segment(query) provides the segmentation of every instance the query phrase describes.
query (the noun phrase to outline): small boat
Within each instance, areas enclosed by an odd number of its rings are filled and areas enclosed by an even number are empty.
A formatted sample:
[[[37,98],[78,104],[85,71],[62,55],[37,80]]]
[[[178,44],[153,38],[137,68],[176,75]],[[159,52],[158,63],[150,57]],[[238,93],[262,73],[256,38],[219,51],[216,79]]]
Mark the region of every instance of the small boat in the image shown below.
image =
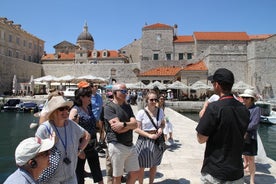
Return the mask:
[[[33,123],[30,123],[29,127],[31,128],[29,129],[33,129],[37,127],[38,125],[39,124],[35,122],[31,122]]]
[[[276,125],[276,112],[275,111],[271,111],[270,115],[268,116],[262,116],[261,114],[261,118],[260,122],[263,123]]]
[[[260,123],[270,124],[272,125],[276,125],[276,111],[273,111],[273,110],[270,103],[261,101],[257,101],[259,102],[256,102],[256,105],[260,107],[261,111],[261,116]]]

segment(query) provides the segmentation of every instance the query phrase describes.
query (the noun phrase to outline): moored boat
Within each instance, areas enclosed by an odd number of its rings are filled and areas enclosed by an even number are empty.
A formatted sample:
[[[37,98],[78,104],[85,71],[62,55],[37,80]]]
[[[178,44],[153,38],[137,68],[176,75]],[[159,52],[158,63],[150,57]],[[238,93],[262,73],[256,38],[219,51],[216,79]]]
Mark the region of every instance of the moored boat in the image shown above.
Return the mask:
[[[276,125],[276,112],[272,110],[272,108],[271,103],[266,102],[262,101],[258,101],[257,100],[256,105],[260,107],[261,111],[261,116],[260,123],[270,124],[272,125]]]

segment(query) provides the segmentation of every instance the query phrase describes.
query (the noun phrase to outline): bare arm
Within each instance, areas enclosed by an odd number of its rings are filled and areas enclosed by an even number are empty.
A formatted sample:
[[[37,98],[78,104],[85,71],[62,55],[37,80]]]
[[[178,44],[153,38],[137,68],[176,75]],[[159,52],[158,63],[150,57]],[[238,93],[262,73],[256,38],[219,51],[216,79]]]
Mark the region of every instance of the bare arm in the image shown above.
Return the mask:
[[[206,100],[203,106],[203,107],[199,113],[199,114],[200,119],[203,115],[209,103],[208,100]]]
[[[151,139],[157,139],[159,136],[156,134],[151,134],[143,130],[142,130],[141,126],[141,122],[138,121],[137,124],[137,129],[136,127],[135,132],[144,137],[147,137]]]
[[[127,130],[132,130],[136,128],[137,128],[137,122],[135,118],[134,117],[130,118],[130,121],[129,122],[125,122],[126,123],[126,127],[124,127],[124,122],[122,122],[116,117],[117,118],[114,118],[110,120],[109,121],[111,127],[113,131],[117,132],[118,133],[123,133],[129,131]]]
[[[200,144],[202,144],[206,142],[207,142],[208,138],[208,136],[205,136],[199,133],[197,133],[197,139]]]
[[[69,119],[70,119],[77,123],[79,123],[79,121],[77,109],[73,108],[70,110]]]
[[[90,140],[90,135],[85,129],[85,131],[81,139],[81,141],[78,148],[79,148],[80,151],[79,154],[83,151],[89,142]]]

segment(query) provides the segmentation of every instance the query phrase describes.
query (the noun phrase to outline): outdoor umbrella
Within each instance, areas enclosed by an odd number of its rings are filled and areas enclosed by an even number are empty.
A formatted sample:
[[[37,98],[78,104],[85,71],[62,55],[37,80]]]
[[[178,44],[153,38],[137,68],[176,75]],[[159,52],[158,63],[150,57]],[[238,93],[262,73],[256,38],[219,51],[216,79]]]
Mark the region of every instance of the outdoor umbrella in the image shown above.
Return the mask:
[[[178,81],[173,82],[172,84],[168,84],[168,88],[171,89],[189,89],[189,87],[182,82]]]
[[[189,87],[192,89],[196,90],[203,89],[207,89],[205,90],[209,89],[213,88],[212,87],[200,81],[198,81],[194,83]]]
[[[235,82],[232,88],[233,91],[241,92],[245,90],[246,89],[254,89],[254,87],[242,81],[240,81],[236,83]]]
[[[167,88],[166,85],[158,81],[154,81],[156,82],[150,83],[146,86],[146,89],[154,89],[154,87],[158,87],[160,91],[161,90],[165,90]]]

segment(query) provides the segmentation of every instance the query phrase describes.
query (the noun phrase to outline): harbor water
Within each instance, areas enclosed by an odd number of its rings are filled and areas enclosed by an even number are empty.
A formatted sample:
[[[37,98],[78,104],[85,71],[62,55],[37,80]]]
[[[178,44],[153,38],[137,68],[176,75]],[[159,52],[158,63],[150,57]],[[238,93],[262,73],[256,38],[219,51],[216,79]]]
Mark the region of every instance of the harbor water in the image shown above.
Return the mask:
[[[276,125],[262,124],[260,124],[258,131],[258,132],[260,136],[267,156],[268,157],[276,161]],[[190,113],[184,112],[183,115],[197,122],[199,121],[199,118],[198,113]]]
[[[30,129],[30,125],[32,122],[36,122],[39,120],[31,113],[9,112],[0,112],[0,172],[0,183],[3,183],[6,178],[13,172],[17,169],[14,158],[14,152],[16,147],[20,141],[26,138],[34,135],[36,130],[34,129]],[[267,156],[276,161],[276,126],[261,125],[259,129],[259,133],[266,151]],[[186,116],[193,120],[198,121],[198,113],[182,113]]]

